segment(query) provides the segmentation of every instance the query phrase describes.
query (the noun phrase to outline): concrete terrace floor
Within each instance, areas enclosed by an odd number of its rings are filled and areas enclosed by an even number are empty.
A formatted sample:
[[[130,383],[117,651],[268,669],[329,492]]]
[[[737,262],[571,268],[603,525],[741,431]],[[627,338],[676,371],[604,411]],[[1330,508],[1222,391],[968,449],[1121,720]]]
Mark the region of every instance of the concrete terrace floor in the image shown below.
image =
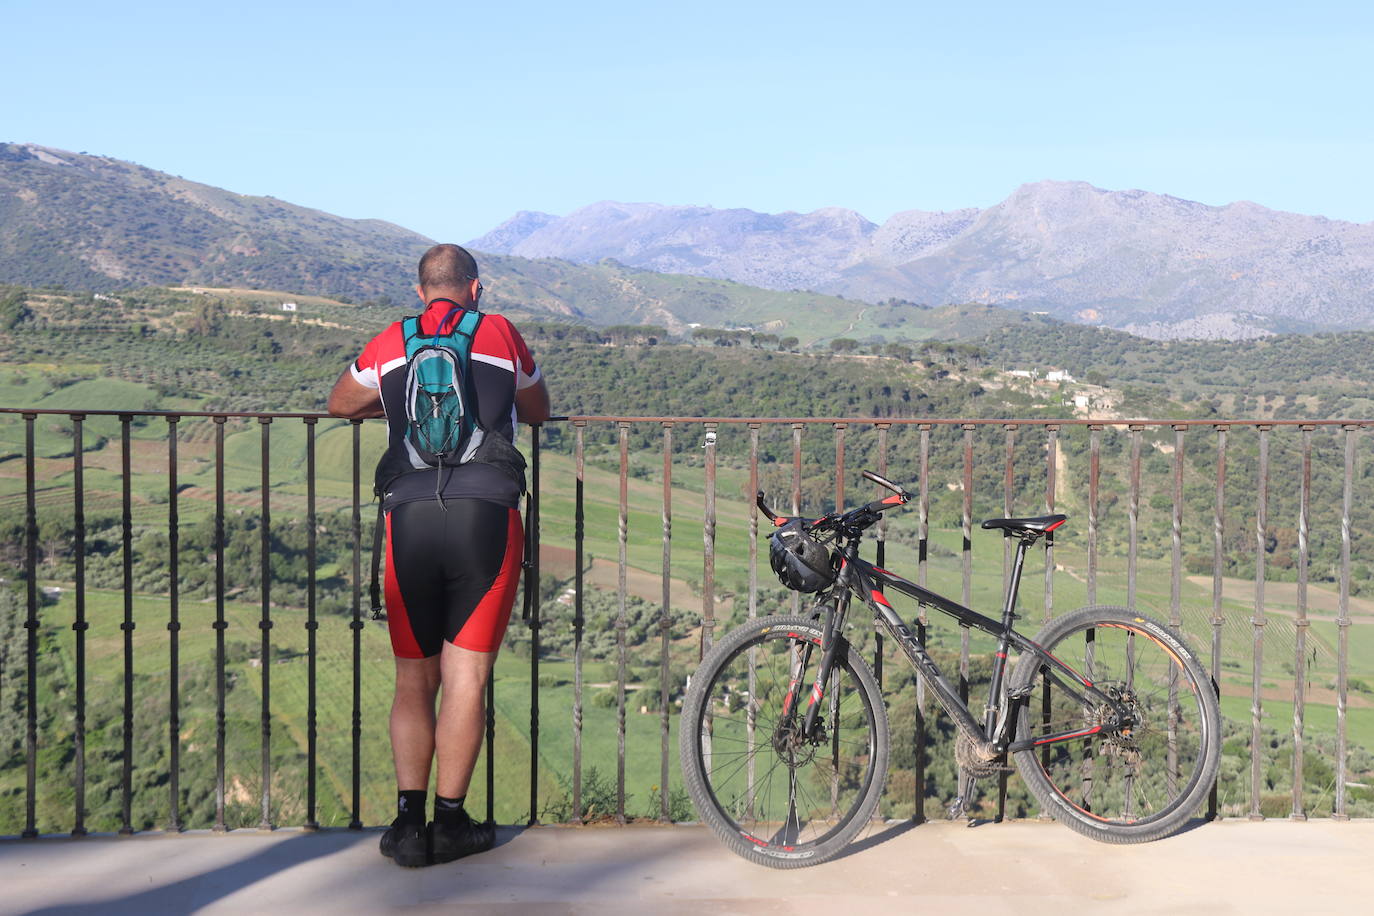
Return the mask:
[[[1368,883],[1374,864],[1374,821],[1253,822],[1232,820],[1198,826],[1170,839],[1142,846],[1101,845],[1048,822],[885,826],[837,861],[806,869],[781,871],[755,866],[728,853],[703,826],[671,826],[498,828],[498,848],[467,860],[416,870],[401,869],[377,854],[380,830],[345,830],[164,834],[0,840],[0,914],[295,913],[715,913],[846,913],[1109,914],[1370,913]]]

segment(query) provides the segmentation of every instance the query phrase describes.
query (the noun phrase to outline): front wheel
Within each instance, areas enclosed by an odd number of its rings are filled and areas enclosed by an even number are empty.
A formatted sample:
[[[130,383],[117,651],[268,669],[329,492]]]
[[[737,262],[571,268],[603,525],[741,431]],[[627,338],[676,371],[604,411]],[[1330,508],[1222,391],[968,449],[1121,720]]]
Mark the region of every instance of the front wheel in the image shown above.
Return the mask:
[[[1212,682],[1188,647],[1162,624],[1121,607],[1088,607],[1052,621],[1034,641],[1116,702],[1114,706],[1085,691],[1084,687],[1031,653],[1024,653],[1009,685],[1013,695],[1026,694],[1017,729],[1018,742],[1045,742],[1014,753],[1017,768],[1045,811],[1078,832],[1103,842],[1126,844],[1150,841],[1175,833],[1200,809],[1217,774],[1221,737],[1219,705]],[[1124,712],[1129,721],[1123,728],[1115,720]],[[1049,739],[1077,733],[1070,741]]]
[[[680,754],[684,783],[702,819],[731,850],[749,860],[775,868],[796,868],[820,863],[839,854],[868,823],[882,794],[888,757],[888,725],[879,687],[867,664],[841,637],[823,694],[816,732],[802,736],[801,727],[821,659],[823,632],[815,621],[800,617],[764,617],[733,630],[712,649],[693,676],[684,701],[680,729]]]

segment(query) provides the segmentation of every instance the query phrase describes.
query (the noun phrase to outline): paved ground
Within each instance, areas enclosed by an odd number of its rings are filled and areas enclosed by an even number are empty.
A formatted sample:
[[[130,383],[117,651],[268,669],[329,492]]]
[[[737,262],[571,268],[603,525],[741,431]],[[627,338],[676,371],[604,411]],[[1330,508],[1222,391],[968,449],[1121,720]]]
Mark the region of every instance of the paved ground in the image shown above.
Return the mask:
[[[1029,822],[968,826],[946,823],[885,828],[842,859],[810,869],[779,871],[754,866],[727,853],[704,827],[501,828],[496,849],[471,859],[418,870],[403,870],[377,854],[378,831],[348,831],[157,835],[0,841],[0,914],[244,913],[455,912],[512,913],[840,913],[846,916],[874,913],[1091,914],[1370,913],[1368,882],[1374,863],[1374,821],[1338,822],[1319,820],[1306,823],[1228,821],[1200,826],[1166,841],[1131,848],[1101,845],[1054,824]]]

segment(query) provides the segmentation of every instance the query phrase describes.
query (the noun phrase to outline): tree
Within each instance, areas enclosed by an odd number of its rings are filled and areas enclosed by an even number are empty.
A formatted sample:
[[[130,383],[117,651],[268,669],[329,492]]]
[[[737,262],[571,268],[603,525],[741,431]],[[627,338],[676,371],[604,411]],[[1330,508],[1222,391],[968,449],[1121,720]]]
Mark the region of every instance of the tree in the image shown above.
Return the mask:
[[[0,297],[0,330],[8,330],[13,329],[30,317],[30,312],[27,307],[24,291],[17,289],[12,289]]]
[[[855,351],[858,347],[858,341],[848,338],[836,338],[830,342],[830,347],[833,352],[838,353],[847,353]]]

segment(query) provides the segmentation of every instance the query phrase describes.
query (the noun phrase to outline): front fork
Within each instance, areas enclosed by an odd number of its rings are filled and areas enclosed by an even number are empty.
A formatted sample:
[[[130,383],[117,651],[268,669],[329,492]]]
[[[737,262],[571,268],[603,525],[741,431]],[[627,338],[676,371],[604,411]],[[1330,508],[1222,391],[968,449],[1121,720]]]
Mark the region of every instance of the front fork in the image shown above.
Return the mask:
[[[813,643],[807,642],[800,646],[791,675],[788,691],[784,699],[783,715],[778,728],[795,728],[796,740],[815,743],[819,741],[818,724],[827,682],[833,669],[837,649],[840,642],[840,630],[850,598],[846,570],[842,569],[838,585],[831,593],[833,599],[816,609],[822,614],[822,629],[821,656],[814,680],[811,684],[799,727],[795,725],[797,712],[800,708],[805,674],[815,648]]]

